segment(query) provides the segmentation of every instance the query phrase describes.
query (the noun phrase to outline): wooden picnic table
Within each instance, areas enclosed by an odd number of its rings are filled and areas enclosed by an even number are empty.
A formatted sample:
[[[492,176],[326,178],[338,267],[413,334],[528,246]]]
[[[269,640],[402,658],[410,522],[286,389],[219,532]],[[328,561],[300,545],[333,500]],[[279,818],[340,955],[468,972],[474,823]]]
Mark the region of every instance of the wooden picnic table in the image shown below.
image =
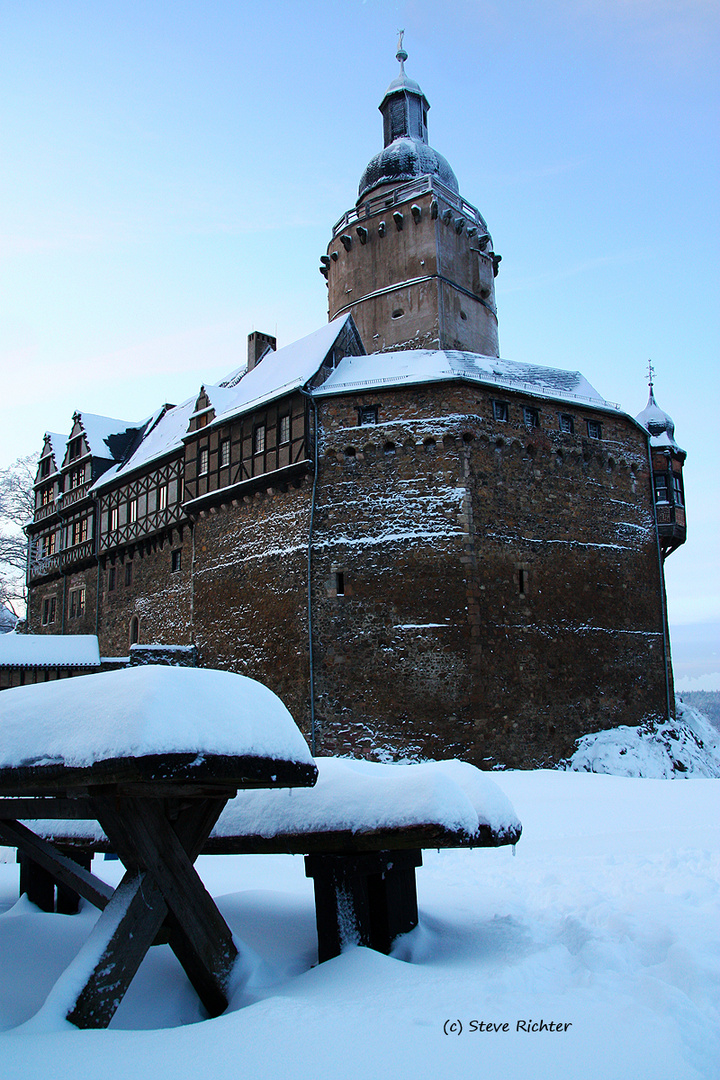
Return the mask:
[[[67,1008],[66,1018],[80,1028],[106,1027],[151,945],[163,939],[170,944],[211,1017],[226,1009],[229,978],[237,952],[229,929],[193,866],[228,800],[241,788],[312,786],[318,774],[309,754],[288,753],[285,758],[258,751],[243,753],[200,753],[196,750],[103,757],[80,765],[58,759],[0,766],[0,844],[9,844],[63,885],[103,910],[99,920],[77,959],[78,970],[86,963],[86,978]],[[97,820],[127,870],[115,891],[22,822],[61,815]],[[127,673],[116,672],[71,680],[86,709],[96,709],[99,723],[114,715],[105,695],[122,683],[87,685]],[[5,718],[14,719],[13,706],[32,721],[33,709],[57,698],[52,695],[38,696],[44,685],[5,691],[1,697]],[[130,689],[153,681],[161,685],[182,670],[183,688],[195,686],[196,669],[165,669],[162,676],[135,675]],[[205,707],[213,709],[206,693],[214,684],[206,679],[200,681]],[[288,720],[281,716],[280,737]],[[247,686],[236,685],[240,695]],[[12,744],[12,723],[7,729]],[[67,719],[61,707],[57,716]]]
[[[314,886],[319,962],[338,956],[344,946],[355,942],[388,954],[395,939],[418,925],[416,873],[424,849],[494,847],[517,843],[522,828],[512,813],[490,816],[491,821],[467,820],[465,825],[443,821],[433,800],[418,809],[420,820],[410,824],[386,813],[382,824],[360,812],[352,827],[345,824],[358,802],[352,781],[375,780],[381,790],[387,786],[401,808],[413,797],[406,784],[421,770],[433,781],[447,773],[469,786],[496,787],[491,779],[462,762],[388,766],[320,758],[318,784],[310,791],[252,793],[240,793],[215,824],[202,849],[204,855],[255,854],[304,854],[306,871]],[[71,819],[86,816],[80,801],[57,800],[52,813],[68,820],[43,823],[43,829],[74,859],[89,864],[93,853],[114,851],[113,839],[97,830],[71,828]],[[21,890],[42,907],[53,911],[53,891],[57,884],[57,910],[73,911],[72,897],[67,898],[61,881],[31,862],[22,861]],[[29,810],[41,816],[48,808],[37,801]],[[363,790],[368,802],[373,800],[373,788]],[[0,837],[5,809],[0,799]]]

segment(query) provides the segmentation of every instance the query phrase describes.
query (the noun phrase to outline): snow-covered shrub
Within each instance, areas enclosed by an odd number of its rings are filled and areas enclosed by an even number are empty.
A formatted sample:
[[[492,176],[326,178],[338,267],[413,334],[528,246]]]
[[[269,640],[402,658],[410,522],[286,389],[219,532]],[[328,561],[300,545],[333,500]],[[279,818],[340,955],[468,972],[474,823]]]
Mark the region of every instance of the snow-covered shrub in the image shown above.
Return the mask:
[[[577,748],[572,757],[560,763],[559,767],[567,770],[656,779],[686,777],[720,777],[720,735],[701,712],[676,698],[676,720],[670,723],[659,720],[648,720],[635,727],[623,726],[586,735],[577,741]]]

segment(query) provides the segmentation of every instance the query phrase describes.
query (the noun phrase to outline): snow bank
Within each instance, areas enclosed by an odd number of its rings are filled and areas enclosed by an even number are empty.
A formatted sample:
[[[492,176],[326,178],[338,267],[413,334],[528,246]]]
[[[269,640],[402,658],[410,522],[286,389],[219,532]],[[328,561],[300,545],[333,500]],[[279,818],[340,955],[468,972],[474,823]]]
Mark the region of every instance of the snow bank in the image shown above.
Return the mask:
[[[264,837],[344,830],[362,832],[427,824],[438,825],[473,836],[483,824],[503,835],[519,830],[520,823],[511,804],[494,781],[470,764],[459,761],[428,762],[417,764],[389,764],[338,758],[317,758],[318,779],[314,788],[305,790],[241,791],[227,806],[213,835],[259,835]]]
[[[150,665],[11,689],[0,693],[0,768],[54,764],[83,768],[106,759],[168,753],[190,753],[226,755],[249,755],[312,764],[310,753],[288,710],[274,693],[258,682],[237,674],[206,669]]]
[[[676,720],[671,723],[647,721],[636,727],[623,726],[590,734],[578,740],[575,754],[560,766],[573,771],[604,773],[620,776],[660,779],[683,777],[720,778],[720,736],[704,715],[678,698],[676,702]]]

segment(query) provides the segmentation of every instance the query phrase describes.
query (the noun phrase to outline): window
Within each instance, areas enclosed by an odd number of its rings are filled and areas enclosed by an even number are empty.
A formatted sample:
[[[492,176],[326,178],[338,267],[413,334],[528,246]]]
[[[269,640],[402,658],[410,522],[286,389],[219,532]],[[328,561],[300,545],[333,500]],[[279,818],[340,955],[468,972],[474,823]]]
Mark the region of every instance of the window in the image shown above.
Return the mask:
[[[286,415],[279,418],[279,434],[278,438],[279,444],[290,443],[290,415]]]
[[[158,509],[163,510],[167,508],[168,496],[168,485],[164,484],[159,487],[158,492]]]
[[[116,586],[116,569],[114,566],[109,568],[108,575],[108,591],[114,591]]]
[[[137,522],[138,514],[138,505],[137,498],[134,498],[128,501],[128,520],[131,524]]]
[[[85,613],[85,601],[86,591],[84,586],[80,588],[71,590],[69,596],[70,605],[69,608],[69,619],[81,618]]]
[[[662,473],[654,476],[655,497],[657,503],[669,503],[668,492],[668,488],[667,475]]]
[[[50,472],[50,468],[51,458],[48,456],[41,460],[40,465],[40,478],[44,478],[48,476]]]
[[[560,414],[559,419],[559,428],[561,432],[574,434],[574,418],[569,414]]]
[[[345,595],[345,589],[344,572],[338,571],[335,575],[335,586],[336,596],[340,597]]]
[[[70,533],[70,545],[75,546],[87,540],[88,536],[88,520],[85,516],[84,518],[76,519],[72,522]]]
[[[526,568],[518,568],[518,591],[520,596],[525,596],[527,592],[528,576]]]
[[[181,549],[172,550],[171,557],[171,572],[179,572],[182,567],[182,553]]]
[[[363,406],[358,409],[358,423],[360,426],[365,425],[375,425],[378,421],[378,406],[374,405],[372,406]]]
[[[209,451],[206,447],[199,450],[199,457],[198,474],[203,475],[207,474],[209,470]]]
[[[131,585],[132,581],[132,562],[125,563],[125,583],[126,587]]]
[[[55,622],[56,614],[56,596],[44,598],[42,613],[42,624],[45,625],[51,624]]]
[[[75,437],[77,438],[72,439],[69,445],[69,452],[68,456],[71,461],[76,459],[81,456],[83,440],[82,436]]]
[[[48,487],[43,489],[41,493],[41,505],[44,506],[49,505],[53,500],[53,487]]]
[[[220,468],[224,468],[230,465],[230,439],[221,439],[219,446],[219,462]]]
[[[602,426],[600,422],[595,420],[588,420],[587,423],[588,434],[589,438],[598,439],[602,439]]]
[[[54,532],[45,537],[45,555],[50,556],[54,554],[56,550],[56,535]]]
[[[684,504],[682,482],[681,476],[672,472],[671,477],[673,500],[676,506],[683,506]]]
[[[524,407],[523,414],[525,426],[530,429],[539,428],[539,409],[528,407]]]
[[[493,401],[493,417],[496,421],[507,422],[509,418],[509,408],[508,403],[501,401]]]
[[[85,481],[85,467],[83,466],[71,471],[68,475],[68,491],[81,486]]]
[[[254,437],[254,454],[260,454],[265,451],[266,439],[266,430],[265,425],[259,425],[255,428]]]
[[[110,531],[116,531],[119,526],[119,511],[118,507],[114,507],[110,510],[109,527]]]
[[[129,639],[131,647],[139,642],[139,620],[137,616],[133,616],[130,623]]]

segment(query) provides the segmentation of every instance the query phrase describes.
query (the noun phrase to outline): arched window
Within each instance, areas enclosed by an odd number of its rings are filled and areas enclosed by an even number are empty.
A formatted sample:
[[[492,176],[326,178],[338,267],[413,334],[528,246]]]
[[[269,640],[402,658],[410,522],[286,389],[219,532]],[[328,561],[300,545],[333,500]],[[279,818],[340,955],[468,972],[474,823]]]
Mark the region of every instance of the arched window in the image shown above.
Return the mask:
[[[131,646],[139,642],[139,619],[137,616],[133,616],[130,623],[130,632],[129,637]]]

